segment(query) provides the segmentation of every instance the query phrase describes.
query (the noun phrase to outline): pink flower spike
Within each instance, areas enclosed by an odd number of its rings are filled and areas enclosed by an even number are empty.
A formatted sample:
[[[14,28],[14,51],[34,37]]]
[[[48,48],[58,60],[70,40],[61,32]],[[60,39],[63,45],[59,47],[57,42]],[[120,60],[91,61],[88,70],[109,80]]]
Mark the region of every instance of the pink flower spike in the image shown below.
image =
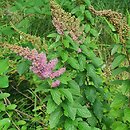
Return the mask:
[[[46,67],[51,70],[55,68],[56,64],[58,63],[58,59],[56,58],[54,59],[53,59],[48,63]]]
[[[60,85],[60,81],[58,80],[57,80],[53,82],[51,86],[54,87],[56,87]]]
[[[66,68],[62,68],[52,73],[50,76],[52,79],[56,77],[58,77],[66,71]]]

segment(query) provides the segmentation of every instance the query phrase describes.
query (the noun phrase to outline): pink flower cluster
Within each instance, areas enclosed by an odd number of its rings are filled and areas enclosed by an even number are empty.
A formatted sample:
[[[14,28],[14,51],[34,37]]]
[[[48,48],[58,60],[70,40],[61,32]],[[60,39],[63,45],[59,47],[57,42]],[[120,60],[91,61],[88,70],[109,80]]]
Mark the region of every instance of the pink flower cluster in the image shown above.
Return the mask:
[[[27,59],[31,61],[32,63],[32,67],[31,65],[30,69],[41,78],[44,79],[49,78],[53,79],[57,77],[58,77],[65,72],[66,68],[62,68],[54,72],[55,71],[53,71],[55,67],[58,62],[58,59],[57,58],[53,59],[48,62],[47,59],[46,54],[42,53],[39,54],[36,49],[30,50],[29,48],[25,48],[15,45],[8,45],[8,48],[16,53],[21,56],[22,56]],[[56,87],[59,86],[60,82],[61,81],[57,80],[52,83],[52,87]]]

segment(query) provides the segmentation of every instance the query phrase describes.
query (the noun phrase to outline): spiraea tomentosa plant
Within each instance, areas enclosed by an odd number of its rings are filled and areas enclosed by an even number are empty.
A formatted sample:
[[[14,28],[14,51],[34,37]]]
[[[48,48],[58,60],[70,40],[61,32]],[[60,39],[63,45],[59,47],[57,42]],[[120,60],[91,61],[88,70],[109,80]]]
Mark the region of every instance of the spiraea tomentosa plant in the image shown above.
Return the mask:
[[[61,6],[54,1],[56,0],[50,0],[50,3],[52,15],[53,21],[52,19],[53,24],[56,28],[57,32],[62,35],[64,35],[64,31],[68,31],[73,40],[79,43],[82,43],[84,40],[85,35],[83,31],[84,31],[84,27],[82,26],[80,26],[80,21],[77,17],[76,19],[75,16],[72,16],[71,13],[66,12],[60,7]]]
[[[123,43],[125,43],[126,40],[129,35],[130,28],[127,23],[126,20],[126,18],[122,16],[122,14],[115,11],[110,10],[112,9],[108,10],[104,10],[100,11],[95,10],[93,6],[90,6],[89,9],[94,15],[98,16],[102,16],[107,18],[110,23],[114,25],[115,28],[119,35],[120,41]]]
[[[66,68],[62,68],[56,71],[53,71],[55,67],[58,62],[58,59],[57,58],[53,59],[48,62],[47,59],[46,55],[45,53],[41,53],[39,54],[36,49],[31,50],[27,47],[28,48],[24,48],[22,47],[17,45],[13,45],[5,43],[4,46],[5,47],[11,50],[17,54],[32,62],[32,66],[29,68],[42,79],[44,80],[44,79],[48,78],[53,79],[57,77],[58,77],[65,72]],[[54,81],[53,81],[51,86],[54,87],[56,87],[60,85],[60,81],[58,80]]]

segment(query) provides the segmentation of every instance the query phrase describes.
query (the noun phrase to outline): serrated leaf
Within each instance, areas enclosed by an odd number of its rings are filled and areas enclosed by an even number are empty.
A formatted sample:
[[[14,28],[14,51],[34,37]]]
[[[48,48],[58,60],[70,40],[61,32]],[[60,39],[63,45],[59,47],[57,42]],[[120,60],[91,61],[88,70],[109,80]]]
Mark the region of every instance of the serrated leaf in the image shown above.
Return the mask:
[[[78,57],[78,59],[80,67],[80,71],[84,71],[84,70],[86,66],[86,57],[84,55],[80,54]]]
[[[49,114],[53,112],[57,107],[56,103],[50,98],[49,97],[47,104],[47,113]]]
[[[49,121],[50,127],[51,129],[56,127],[59,122],[60,119],[63,113],[62,112],[61,108],[57,108],[55,111],[50,114],[50,117]]]
[[[17,70],[20,75],[21,75],[27,71],[29,67],[29,66],[26,61],[24,61],[20,63],[17,65]]]
[[[58,89],[53,89],[49,92],[51,92],[52,98],[57,105],[58,105],[62,102],[61,98],[61,94]]]
[[[7,70],[9,66],[9,62],[8,64],[9,59],[7,57],[6,59],[0,60],[0,74],[5,73],[3,72],[7,71]]]
[[[94,112],[97,118],[101,121],[103,116],[103,105],[99,100],[95,100],[94,104],[93,105]]]
[[[123,80],[122,83],[121,87],[122,85],[121,89],[121,91],[124,95],[125,94],[129,93],[130,89],[130,80],[128,78],[127,80]]]
[[[97,97],[96,92],[96,90],[94,86],[87,86],[85,93],[87,99],[92,103],[94,103],[94,101],[95,101]]]
[[[63,60],[63,62],[67,61],[68,57],[68,52],[66,51],[62,51],[60,54],[60,55]]]
[[[63,89],[59,89],[62,94],[72,103],[73,103],[73,97],[69,89],[67,89],[61,88]]]
[[[73,120],[75,120],[76,114],[76,110],[78,110],[71,105],[72,104],[67,103],[65,104],[63,104],[64,114],[65,116],[69,117]]]
[[[69,48],[69,41],[68,40],[64,40],[62,41],[65,47],[68,48]]]
[[[79,130],[91,130],[91,128],[86,122],[82,121],[83,122],[79,122],[78,125]]]
[[[97,87],[101,85],[102,85],[102,80],[98,74],[97,76],[94,66],[91,64],[87,64],[87,71],[88,77],[89,75],[92,79],[96,87]]]
[[[14,104],[11,104],[7,106],[6,109],[11,110],[13,110],[18,106]]]
[[[130,124],[130,109],[128,108],[127,107],[124,111],[124,115],[123,119],[124,121],[128,121]]]
[[[120,94],[118,94],[118,96],[117,94],[115,98],[114,96],[114,99],[112,103],[111,104],[111,108],[119,109],[120,108],[124,106],[126,102],[126,97],[124,95]]]
[[[128,129],[127,125],[123,123],[120,121],[114,121],[111,128],[115,130],[128,130]]]
[[[74,122],[72,120],[68,119],[65,121],[64,128],[65,126],[65,130],[77,130],[74,125]]]
[[[118,55],[114,60],[111,65],[112,69],[114,69],[122,63],[125,59],[125,55]]]
[[[9,85],[8,76],[0,76],[0,88],[7,88]]]
[[[100,67],[103,63],[102,59],[98,57],[96,57],[96,56],[93,51],[94,50],[88,49],[88,47],[84,45],[81,45],[80,48],[81,48],[83,53],[90,59],[91,59],[91,60],[94,66],[95,64],[96,67]]]
[[[90,112],[87,108],[87,106],[82,106],[78,108],[77,109],[77,114],[82,117],[85,118],[91,117],[91,113]]]
[[[79,65],[78,61],[74,58],[73,57],[69,57],[67,61],[69,65],[70,64],[74,69],[79,69],[80,68]]]
[[[80,92],[80,88],[78,84],[76,84],[78,83],[73,80],[69,81],[68,87],[69,86],[70,87],[70,91],[71,91],[73,95],[81,96]]]
[[[119,67],[119,68],[112,70],[112,75],[115,76],[122,73],[122,72],[127,71],[127,68],[125,67]]]
[[[91,29],[90,32],[93,36],[98,37],[98,33],[97,30],[93,29]]]
[[[0,93],[0,99],[3,99],[9,97],[11,95],[8,93]]]
[[[71,79],[70,75],[69,75],[66,73],[65,73],[58,78],[59,79],[61,83],[66,84],[68,84],[68,81],[72,80]]]

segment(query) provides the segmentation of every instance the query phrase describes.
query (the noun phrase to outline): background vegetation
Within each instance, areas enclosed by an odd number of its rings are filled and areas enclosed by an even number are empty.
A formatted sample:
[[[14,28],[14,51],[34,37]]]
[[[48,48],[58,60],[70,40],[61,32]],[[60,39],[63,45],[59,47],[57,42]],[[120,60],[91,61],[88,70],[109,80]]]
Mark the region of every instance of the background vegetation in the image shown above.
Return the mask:
[[[63,10],[70,13],[81,21],[81,25],[84,25],[85,39],[82,44],[75,42],[67,32],[63,35],[58,34],[52,22],[52,14],[49,0],[1,0],[0,3],[1,8],[0,11],[0,57],[0,130],[130,130],[130,35],[126,36],[125,43],[121,42],[120,38],[115,26],[113,26],[107,18],[94,15],[89,9],[90,4],[97,10],[106,10],[110,9],[121,13],[126,19],[128,26],[130,26],[130,0],[90,0],[57,0],[56,2],[60,5]],[[49,79],[43,80],[41,79],[29,69],[31,64],[29,61],[17,55],[7,47],[7,43],[13,45],[18,45],[24,47],[28,47],[32,49],[36,48],[39,53],[42,52],[46,53],[48,60],[58,58],[59,62],[56,66],[56,70],[62,67],[66,67],[66,72],[61,75],[58,79],[62,83],[57,87],[53,89],[50,85],[52,81]],[[38,36],[41,42],[37,41]]]

